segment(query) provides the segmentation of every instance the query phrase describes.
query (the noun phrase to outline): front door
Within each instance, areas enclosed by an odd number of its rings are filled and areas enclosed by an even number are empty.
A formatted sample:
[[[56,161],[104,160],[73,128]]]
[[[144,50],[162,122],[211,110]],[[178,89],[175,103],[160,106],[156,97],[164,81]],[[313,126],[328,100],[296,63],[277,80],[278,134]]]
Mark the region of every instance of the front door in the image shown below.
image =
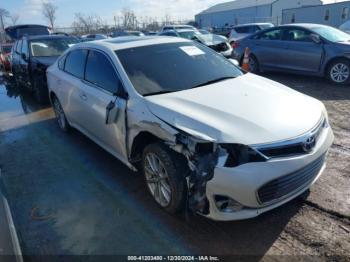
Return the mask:
[[[117,96],[118,90],[123,88],[119,77],[115,68],[107,55],[99,51],[90,50],[87,59],[85,72],[85,76],[79,96],[81,100],[79,104],[80,117],[79,122],[89,136],[106,149],[119,158],[126,160],[127,157],[125,140],[126,136],[125,116],[127,103],[125,99]],[[107,108],[110,103],[115,104],[109,112]],[[106,122],[108,114],[108,124]]]
[[[294,70],[308,72],[319,72],[320,68],[321,61],[323,56],[323,44],[312,41],[310,36],[312,32],[299,28],[290,28],[285,31],[283,38],[286,44],[286,58],[284,59],[285,67],[289,69]]]

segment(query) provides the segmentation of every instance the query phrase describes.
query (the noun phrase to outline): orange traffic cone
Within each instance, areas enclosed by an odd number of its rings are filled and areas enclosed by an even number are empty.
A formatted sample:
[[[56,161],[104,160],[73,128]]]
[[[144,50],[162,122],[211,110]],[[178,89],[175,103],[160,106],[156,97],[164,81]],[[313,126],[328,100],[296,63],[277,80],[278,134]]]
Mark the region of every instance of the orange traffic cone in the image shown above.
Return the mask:
[[[245,49],[243,62],[241,68],[242,66],[242,69],[248,72],[249,72],[250,68],[249,65],[249,61],[250,51],[248,47]]]

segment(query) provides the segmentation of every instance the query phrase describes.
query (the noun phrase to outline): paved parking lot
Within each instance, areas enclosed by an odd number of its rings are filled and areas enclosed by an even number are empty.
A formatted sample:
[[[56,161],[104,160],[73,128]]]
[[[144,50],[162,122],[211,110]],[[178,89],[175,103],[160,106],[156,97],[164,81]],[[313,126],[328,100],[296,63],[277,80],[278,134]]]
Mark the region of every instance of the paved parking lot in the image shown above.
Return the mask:
[[[264,76],[288,85],[297,90],[323,101],[327,107],[336,138],[329,155],[328,166],[324,174],[308,193],[284,206],[251,220],[235,222],[214,222],[198,216],[187,218],[182,214],[171,216],[160,210],[148,194],[141,176],[128,170],[125,166],[77,131],[73,131],[68,135],[61,132],[57,126],[50,108],[39,106],[24,92],[10,82],[3,79],[0,88],[0,166],[4,183],[23,253],[29,255],[62,254],[198,254],[225,255],[254,255],[256,259],[266,256],[277,255],[311,255],[334,256],[350,256],[350,87],[333,87],[325,79],[269,73]]]

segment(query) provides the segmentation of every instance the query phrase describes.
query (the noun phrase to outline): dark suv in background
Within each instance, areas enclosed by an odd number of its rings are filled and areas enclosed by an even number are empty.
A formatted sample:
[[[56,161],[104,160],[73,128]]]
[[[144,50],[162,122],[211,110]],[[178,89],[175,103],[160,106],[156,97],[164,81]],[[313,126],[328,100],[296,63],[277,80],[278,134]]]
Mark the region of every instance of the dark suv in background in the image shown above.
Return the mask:
[[[46,73],[46,69],[55,62],[58,57],[67,49],[78,42],[78,39],[74,37],[62,35],[43,35],[39,36],[25,36],[15,42],[12,55],[12,70],[13,76],[18,86],[24,87],[33,93],[37,101],[41,103],[44,103],[48,101]]]
[[[39,25],[28,24],[24,25],[20,25],[12,26],[5,28],[5,33],[14,41],[19,39],[24,36],[37,35],[50,35],[51,31],[50,27],[43,25]]]

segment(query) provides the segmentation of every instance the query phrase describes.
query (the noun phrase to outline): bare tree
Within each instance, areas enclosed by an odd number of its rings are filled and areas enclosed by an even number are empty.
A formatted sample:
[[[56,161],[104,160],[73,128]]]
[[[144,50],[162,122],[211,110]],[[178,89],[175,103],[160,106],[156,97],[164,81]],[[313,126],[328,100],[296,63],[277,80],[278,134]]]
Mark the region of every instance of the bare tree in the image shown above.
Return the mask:
[[[5,36],[4,32],[5,24],[5,18],[8,18],[10,14],[6,9],[0,8],[0,42],[5,42]]]
[[[137,27],[137,18],[134,12],[134,11],[125,8],[122,12],[122,24],[125,29],[136,29]]]
[[[20,14],[12,14],[10,17],[10,19],[12,23],[12,25],[16,25],[18,21],[20,16],[18,15]]]
[[[97,32],[101,29],[105,28],[106,26],[99,16],[95,15],[87,15],[80,13],[76,13],[75,15],[75,19],[72,25],[74,29],[75,34],[88,34],[92,33]]]
[[[6,9],[0,8],[0,22],[1,30],[4,31],[5,23],[5,18],[7,18],[11,15],[10,14]]]
[[[54,24],[56,19],[56,12],[58,8],[58,7],[53,4],[54,3],[48,2],[44,2],[42,5],[42,12],[43,16],[47,19],[50,24],[51,27],[54,28]]]

